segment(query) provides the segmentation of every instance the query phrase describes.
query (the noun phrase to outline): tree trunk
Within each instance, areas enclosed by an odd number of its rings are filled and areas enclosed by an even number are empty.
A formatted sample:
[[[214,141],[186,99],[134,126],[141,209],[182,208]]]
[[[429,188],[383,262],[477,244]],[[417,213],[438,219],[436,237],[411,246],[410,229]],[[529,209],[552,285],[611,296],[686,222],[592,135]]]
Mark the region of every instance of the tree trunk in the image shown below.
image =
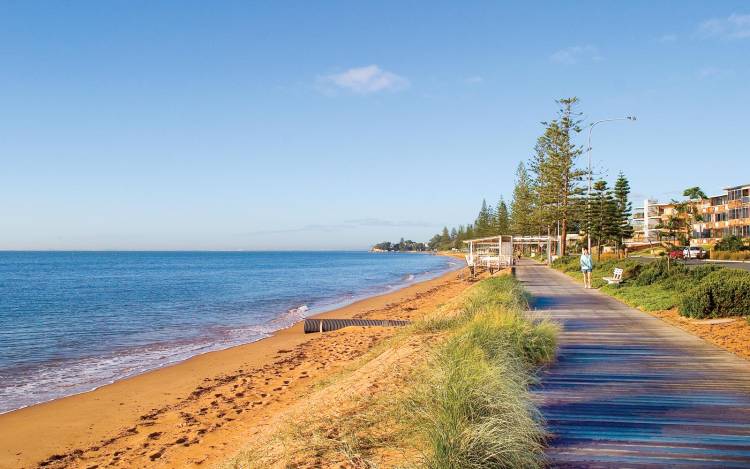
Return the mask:
[[[560,236],[561,236],[560,243],[560,250],[561,256],[565,256],[567,249],[567,218],[563,218],[561,221]]]

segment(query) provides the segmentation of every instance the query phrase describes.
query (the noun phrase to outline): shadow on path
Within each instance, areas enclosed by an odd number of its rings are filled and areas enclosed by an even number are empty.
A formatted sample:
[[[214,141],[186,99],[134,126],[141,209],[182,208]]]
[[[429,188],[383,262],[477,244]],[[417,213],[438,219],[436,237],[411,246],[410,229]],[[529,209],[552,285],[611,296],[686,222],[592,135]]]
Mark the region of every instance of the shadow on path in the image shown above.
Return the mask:
[[[701,340],[652,316],[629,307],[595,290],[585,290],[569,277],[543,266],[524,261],[515,272],[531,295],[534,314],[548,316],[562,325],[559,354],[556,364],[543,373],[541,382],[534,392],[552,434],[548,455],[552,467],[589,468],[625,467],[637,468],[688,467],[750,467],[750,363]]]

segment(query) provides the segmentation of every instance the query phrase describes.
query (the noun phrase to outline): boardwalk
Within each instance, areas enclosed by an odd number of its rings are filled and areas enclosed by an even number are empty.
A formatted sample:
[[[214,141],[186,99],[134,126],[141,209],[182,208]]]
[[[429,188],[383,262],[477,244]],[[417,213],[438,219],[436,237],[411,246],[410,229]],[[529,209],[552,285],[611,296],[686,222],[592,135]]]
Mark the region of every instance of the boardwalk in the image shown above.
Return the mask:
[[[535,393],[553,435],[548,454],[552,466],[581,468],[618,467],[640,468],[647,467],[750,467],[750,362],[738,358],[657,319],[629,307],[595,290],[585,290],[566,276],[540,265],[525,263],[517,268],[518,277],[534,297],[533,306],[539,314],[551,316],[563,325],[558,363],[543,375],[542,382]]]

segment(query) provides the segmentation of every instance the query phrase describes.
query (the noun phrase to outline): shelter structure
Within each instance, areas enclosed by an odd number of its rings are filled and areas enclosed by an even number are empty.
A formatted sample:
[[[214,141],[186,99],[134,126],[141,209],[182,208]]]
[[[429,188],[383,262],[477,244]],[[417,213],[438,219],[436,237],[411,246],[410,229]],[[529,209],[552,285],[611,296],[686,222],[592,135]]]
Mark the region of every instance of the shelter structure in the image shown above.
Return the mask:
[[[479,269],[485,269],[491,272],[512,266],[514,262],[514,256],[516,252],[521,252],[524,246],[537,246],[540,250],[546,248],[547,260],[551,262],[553,250],[553,244],[558,243],[558,239],[551,236],[522,236],[499,235],[489,237],[477,238],[463,241],[467,244],[468,250],[466,257],[467,264],[474,273]]]

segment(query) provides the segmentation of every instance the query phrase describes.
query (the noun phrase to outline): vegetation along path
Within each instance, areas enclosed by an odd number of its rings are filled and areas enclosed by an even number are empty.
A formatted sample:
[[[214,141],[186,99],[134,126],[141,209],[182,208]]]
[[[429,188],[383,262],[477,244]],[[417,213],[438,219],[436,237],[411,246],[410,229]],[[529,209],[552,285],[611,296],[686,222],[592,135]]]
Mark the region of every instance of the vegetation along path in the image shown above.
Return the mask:
[[[547,315],[561,324],[559,357],[555,365],[544,372],[535,393],[552,435],[547,454],[552,467],[750,467],[750,363],[642,312],[627,306],[595,290],[585,290],[569,277],[539,264],[524,261],[517,269],[517,276],[531,295],[534,314]]]

